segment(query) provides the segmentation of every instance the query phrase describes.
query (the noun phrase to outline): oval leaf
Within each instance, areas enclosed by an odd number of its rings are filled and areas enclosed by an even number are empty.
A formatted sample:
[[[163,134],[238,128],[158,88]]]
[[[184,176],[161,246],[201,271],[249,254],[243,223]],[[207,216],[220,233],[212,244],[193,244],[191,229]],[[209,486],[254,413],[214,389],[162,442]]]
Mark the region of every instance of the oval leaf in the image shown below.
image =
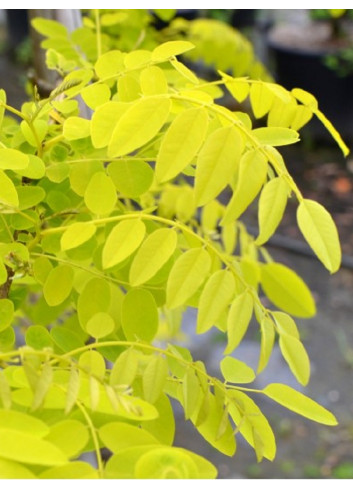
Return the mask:
[[[251,150],[244,154],[240,161],[239,168],[239,174],[236,188],[226,210],[224,217],[222,221],[222,225],[226,225],[231,223],[237,219],[246,209],[255,198],[260,190],[266,178],[267,172],[267,160],[258,150]]]
[[[160,356],[153,356],[150,360],[147,366],[144,371],[142,379],[143,389],[145,399],[152,404],[158,400],[163,391],[163,389],[167,380],[168,371],[168,367],[167,362],[165,358]]]
[[[341,251],[337,229],[332,218],[325,208],[318,203],[308,199],[304,199],[300,204],[297,211],[297,221],[300,229],[306,240],[317,256],[327,269],[332,273],[337,271],[341,262]]]
[[[129,219],[118,224],[113,228],[108,237],[103,248],[102,260],[103,268],[106,269],[116,265],[132,254],[140,245],[144,238],[146,230],[144,223],[138,219]]]
[[[61,238],[61,249],[64,251],[71,249],[76,248],[90,239],[94,235],[96,231],[96,227],[92,223],[86,222],[78,222],[69,226],[64,232]]]
[[[152,55],[152,60],[166,60],[170,58],[188,51],[195,47],[191,42],[187,41],[170,41],[163,43],[158,46],[153,50]]]
[[[168,130],[161,144],[156,163],[156,177],[158,181],[163,182],[169,180],[177,175],[193,160],[201,146],[205,138],[208,125],[208,114],[205,108],[193,108],[180,113],[174,120]]]
[[[223,376],[227,382],[236,383],[248,383],[252,382],[255,378],[255,373],[252,368],[251,368],[243,362],[230,356],[226,356],[228,357],[223,358],[220,364],[221,371]]]
[[[155,231],[149,235],[139,249],[132,263],[130,270],[130,282],[132,286],[136,286],[146,282],[155,275],[168,260],[174,252],[177,244],[177,235],[174,230],[162,228]]]
[[[299,141],[299,136],[298,132],[292,129],[280,127],[261,127],[252,131],[252,133],[257,139],[261,145],[280,146],[287,145],[295,143]]]
[[[197,205],[200,206],[206,204],[216,197],[227,185],[236,171],[240,158],[244,148],[244,141],[239,131],[231,126],[218,129],[210,135],[204,144],[199,154],[197,161],[195,181],[195,194]]]
[[[63,452],[53,444],[30,434],[14,430],[1,428],[0,431],[0,456],[6,459],[33,465],[52,466],[62,465],[68,461]]]
[[[245,292],[235,298],[230,308],[227,320],[227,329],[228,343],[224,353],[227,354],[231,353],[239,344],[243,338],[247,330],[253,313],[253,297],[247,292]]]
[[[49,306],[56,306],[60,304],[70,295],[73,285],[74,273],[72,267],[65,265],[59,265],[59,266],[51,270],[48,275],[43,287],[43,294],[46,301]]]
[[[97,172],[92,176],[86,189],[84,195],[85,204],[86,204],[89,210],[95,214],[102,215],[110,214],[114,208],[117,200],[116,190],[111,178],[107,176],[104,172]]]
[[[256,245],[261,245],[268,241],[268,240],[273,234],[277,228],[283,216],[287,202],[288,196],[288,186],[283,178],[277,177],[266,183],[260,195],[258,216],[259,224],[259,235],[256,240]]]
[[[219,318],[233,297],[235,289],[235,280],[231,272],[224,270],[219,270],[212,275],[207,282],[202,292],[199,302],[199,308],[197,320],[197,331],[199,334],[207,331]]]
[[[202,248],[193,248],[179,257],[173,266],[169,275],[167,286],[167,306],[171,309],[179,306],[185,304],[188,299],[195,293],[205,280],[211,267],[211,259],[207,251]]]
[[[114,422],[103,425],[99,430],[99,436],[106,447],[114,453],[118,452],[124,449],[134,446],[150,445],[159,444],[159,441],[146,430],[130,424],[119,422]]]
[[[310,377],[310,361],[307,353],[303,345],[300,340],[290,335],[284,333],[280,333],[279,344],[282,353],[291,370],[298,381],[300,383],[303,385],[307,385]]]
[[[171,102],[167,98],[157,97],[147,97],[139,100],[130,107],[120,118],[112,134],[108,147],[108,156],[113,157],[122,156],[128,154],[142,146],[152,139],[159,131],[167,119],[171,106]]]
[[[133,341],[137,339],[137,338],[144,341],[151,342],[157,333],[159,321],[157,306],[153,296],[148,290],[142,289],[132,289],[126,294],[122,303],[121,319],[123,330],[127,339]]]
[[[284,265],[276,263],[269,263],[261,266],[261,283],[266,295],[274,304],[290,314],[300,317],[312,317],[316,312],[316,308],[314,300],[309,289],[300,277],[293,271]]]
[[[308,397],[292,388],[283,384],[269,384],[262,392],[271,399],[285,407],[307,418],[322,424],[329,425],[337,425],[337,421],[334,415],[323,407]]]
[[[18,195],[15,187],[11,179],[0,169],[0,204],[12,207],[18,207],[19,201]]]

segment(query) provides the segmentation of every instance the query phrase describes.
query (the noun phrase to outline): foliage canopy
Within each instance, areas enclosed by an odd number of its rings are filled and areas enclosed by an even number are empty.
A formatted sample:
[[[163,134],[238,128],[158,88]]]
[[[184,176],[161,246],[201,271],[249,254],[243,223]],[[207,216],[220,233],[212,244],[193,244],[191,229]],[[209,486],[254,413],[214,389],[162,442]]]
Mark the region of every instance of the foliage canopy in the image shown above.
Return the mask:
[[[193,43],[189,39],[168,40],[158,45],[154,36],[139,37],[148,15],[142,10],[96,12],[85,18],[85,26],[71,33],[54,21],[36,19],[33,26],[46,37],[47,63],[64,78],[46,99],[36,96],[17,110],[6,103],[6,93],[0,90],[0,476],[7,478],[215,478],[218,472],[210,462],[188,450],[173,446],[175,424],[170,398],[180,402],[186,417],[214,448],[231,457],[235,452],[238,432],[253,446],[258,460],[275,458],[276,446],[272,428],[250,394],[259,393],[299,414],[322,424],[336,425],[335,415],[301,393],[285,385],[271,384],[262,390],[247,386],[267,365],[277,336],[285,361],[301,385],[309,383],[310,363],[293,317],[309,317],[315,314],[315,302],[306,284],[294,271],[274,261],[263,247],[281,222],[288,198],[298,199],[298,225],[313,251],[332,274],[340,267],[340,247],[336,228],[329,214],[320,204],[304,198],[289,173],[277,147],[298,142],[300,129],[315,115],[321,119],[345,153],[346,147],[311,95],[299,89],[289,92],[272,82],[219,72],[219,80],[210,83],[200,79],[177,56],[193,52]],[[176,342],[185,309],[197,308],[196,334],[204,334],[214,326],[227,335],[227,345],[220,365],[221,379],[210,375],[202,361],[193,359],[189,350]],[[233,355],[254,317],[262,334],[257,372]],[[229,110],[215,102],[227,91],[238,102],[249,100],[255,118],[268,117],[265,125],[255,128],[247,112]],[[238,219],[259,194],[259,235],[254,239]],[[98,466],[94,467],[79,459],[83,453],[94,451]],[[113,452],[108,461],[102,460],[102,446]],[[272,310],[263,305],[264,293],[274,306]]]

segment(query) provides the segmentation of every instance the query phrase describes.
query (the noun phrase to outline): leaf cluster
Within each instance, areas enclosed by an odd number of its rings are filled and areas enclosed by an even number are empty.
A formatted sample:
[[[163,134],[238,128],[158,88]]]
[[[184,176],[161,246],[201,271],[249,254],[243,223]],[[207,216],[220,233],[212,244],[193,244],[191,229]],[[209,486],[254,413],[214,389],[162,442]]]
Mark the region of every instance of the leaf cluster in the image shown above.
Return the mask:
[[[250,395],[257,392],[309,419],[329,425],[337,424],[331,412],[299,392],[285,385],[271,384],[259,391],[253,383],[267,365],[277,337],[283,357],[299,383],[307,385],[310,375],[310,362],[293,317],[311,317],[315,312],[315,301],[303,280],[285,265],[274,262],[263,246],[279,226],[289,197],[298,199],[298,225],[312,249],[331,273],[339,269],[341,253],[336,228],[329,214],[320,204],[304,198],[289,173],[277,147],[298,142],[300,129],[314,114],[323,122],[345,153],[348,148],[319,109],[315,97],[299,89],[289,92],[275,84],[243,77],[237,78],[222,72],[216,82],[204,82],[177,58],[195,47],[189,40],[168,41],[148,49],[103,51],[100,27],[123,19],[120,12],[96,13],[94,27],[86,26],[70,35],[62,24],[36,18],[33,26],[46,37],[47,63],[61,72],[64,79],[48,98],[25,103],[19,110],[7,105],[5,91],[0,92],[0,472],[3,478],[215,478],[218,472],[211,463],[191,451],[173,446],[175,427],[171,398],[180,403],[189,421],[214,448],[231,457],[235,452],[238,432],[254,449],[258,460],[275,458],[276,443],[269,422]],[[176,343],[185,311],[191,307],[197,310],[196,334],[203,334],[215,327],[226,334],[227,340],[218,378],[209,374],[204,363]],[[248,329],[256,327],[261,335],[257,372],[233,355]],[[228,110],[215,101],[227,91],[238,102],[249,101],[254,118],[268,117],[266,126],[254,128],[248,113]],[[258,196],[259,235],[252,237],[239,218]],[[96,468],[78,459],[84,452],[95,452]],[[84,119],[78,97],[93,115]],[[113,454],[106,462],[101,455],[104,446]],[[273,303],[271,308],[264,306],[264,295]],[[25,343],[19,346],[16,335]]]

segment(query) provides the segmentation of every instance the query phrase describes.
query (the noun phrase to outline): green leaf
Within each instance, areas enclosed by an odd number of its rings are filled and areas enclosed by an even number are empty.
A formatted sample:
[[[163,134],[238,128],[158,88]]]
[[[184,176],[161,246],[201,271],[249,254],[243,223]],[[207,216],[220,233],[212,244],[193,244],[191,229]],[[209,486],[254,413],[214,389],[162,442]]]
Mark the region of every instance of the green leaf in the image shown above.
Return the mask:
[[[56,467],[51,468],[40,473],[40,479],[98,479],[99,477],[97,470],[93,468],[90,464],[80,461],[74,461],[74,462]]]
[[[190,82],[194,84],[198,84],[200,82],[199,81],[196,75],[186,66],[182,63],[176,59],[171,59],[170,62],[171,64],[178,72],[180,74]]]
[[[255,198],[259,192],[266,178],[268,165],[265,156],[256,150],[251,150],[244,154],[240,161],[239,168],[239,174],[236,188],[228,205],[223,219],[221,224],[224,225],[230,224],[238,218],[246,209]]]
[[[0,204],[7,206],[14,207],[18,207],[19,201],[16,189],[11,179],[0,169]]]
[[[34,277],[39,284],[44,285],[45,282],[50,272],[53,268],[52,264],[51,263],[48,258],[44,257],[40,257],[36,259],[35,259],[33,263],[33,269]]]
[[[0,331],[4,330],[10,326],[14,316],[14,304],[11,300],[7,299],[0,299]]]
[[[29,164],[29,155],[26,154],[16,149],[0,148],[0,169],[5,170],[11,170],[15,171],[19,170],[23,170],[27,168]]]
[[[208,280],[202,292],[199,302],[199,308],[197,320],[197,333],[200,334],[206,332],[219,318],[233,297],[235,290],[235,281],[232,273],[225,270],[219,270],[212,275]]]
[[[236,383],[248,383],[252,382],[255,378],[255,373],[252,368],[251,368],[243,362],[239,360],[229,356],[227,356],[221,360],[220,367],[222,374],[224,378],[227,382]]]
[[[250,85],[247,79],[243,78],[235,79],[221,72],[220,73],[224,80],[228,82],[224,84],[234,98],[236,100],[240,103],[244,101],[248,97],[250,90]]]
[[[130,104],[122,102],[117,102],[107,102],[96,109],[92,117],[91,126],[91,133],[92,143],[95,148],[103,148],[108,145],[116,125],[119,120],[130,106]]]
[[[136,479],[198,479],[199,477],[197,466],[191,457],[186,453],[181,451],[177,448],[173,447],[160,447],[150,450],[139,458],[136,464],[134,474]]]
[[[114,453],[116,453],[130,447],[146,445],[158,445],[159,441],[146,430],[130,424],[119,422],[113,422],[103,425],[99,430],[99,436],[106,447]]]
[[[141,88],[138,79],[132,74],[124,74],[118,78],[117,84],[118,100],[127,103],[132,102],[136,102],[141,96]]]
[[[114,320],[110,315],[105,312],[98,312],[91,317],[86,324],[85,328],[88,334],[94,338],[98,339],[106,336],[112,333],[115,329],[115,324]]]
[[[136,447],[130,447],[123,450],[119,450],[117,454],[112,455],[109,459],[106,465],[104,475],[106,479],[130,479],[134,478],[134,468],[138,459],[143,455],[155,447],[155,445],[150,446],[146,445],[141,445]]]
[[[292,129],[280,127],[263,127],[252,130],[252,134],[256,138],[261,145],[280,146],[287,145],[295,143],[299,141],[299,136],[298,132]]]
[[[91,411],[96,411],[99,403],[101,394],[100,389],[100,385],[96,378],[94,377],[89,377],[89,404],[88,404]]]
[[[124,59],[124,63],[125,67],[129,70],[139,67],[143,67],[149,64],[151,60],[151,51],[142,49],[138,49],[136,50],[131,51],[125,55]]]
[[[123,57],[123,53],[118,50],[110,50],[100,56],[97,60],[95,64],[95,70],[97,75],[99,79],[112,77],[124,69]]]
[[[155,14],[161,19],[165,22],[167,22],[171,21],[176,14],[176,9],[153,9]]]
[[[11,408],[12,401],[11,396],[11,389],[9,385],[3,370],[0,370],[0,397],[1,403],[3,408],[7,409],[7,410]]]
[[[303,385],[307,385],[310,377],[310,361],[307,353],[303,345],[300,340],[290,335],[281,332],[279,340],[279,345],[282,353],[291,370],[298,381],[300,383]]]
[[[153,181],[154,173],[150,165],[142,159],[130,159],[114,161],[109,164],[107,171],[118,191],[125,197],[131,197],[136,198],[148,191],[151,186]]]
[[[0,457],[7,459],[32,465],[51,466],[61,465],[67,462],[67,459],[63,452],[54,445],[31,434],[5,428],[0,428]]]
[[[261,335],[261,343],[260,356],[258,365],[257,370],[257,374],[264,370],[267,365],[271,355],[273,348],[275,337],[275,330],[273,322],[270,318],[264,317],[260,323]]]
[[[261,82],[259,83],[255,83],[251,85],[250,90],[250,100],[252,109],[256,118],[260,118],[267,114],[271,108],[274,100],[274,95],[266,83]]]
[[[7,429],[17,431],[26,434],[26,433],[36,437],[41,438],[45,437],[49,432],[49,428],[44,422],[37,418],[26,413],[23,413],[19,411],[12,411],[5,409],[0,411],[0,429]]]
[[[219,451],[224,454],[230,456],[234,455],[236,448],[236,441],[232,432],[233,430],[229,420],[227,420],[226,427],[221,437],[217,436],[220,423],[223,416],[223,408],[217,403],[214,395],[209,394],[209,410],[206,419],[200,424],[196,428],[205,439],[209,443]],[[195,423],[197,419],[197,411],[192,416],[193,423]]]
[[[75,457],[82,453],[89,440],[90,436],[87,427],[82,423],[73,419],[66,419],[68,420],[63,420],[51,426],[48,434],[45,439],[57,447],[69,458]]]
[[[314,110],[318,109],[318,104],[317,100],[313,95],[306,91],[302,89],[297,88],[293,88],[291,92],[293,95],[298,101]]]
[[[195,181],[195,197],[198,206],[206,204],[216,197],[226,186],[231,181],[232,177],[236,172],[239,161],[244,148],[244,141],[239,131],[231,126],[229,127],[219,128],[210,135],[204,144],[198,156],[197,161]]]
[[[68,33],[67,28],[62,24],[60,22],[48,19],[42,18],[37,17],[31,21],[32,26],[42,35],[51,38],[51,37],[58,38],[68,38]]]
[[[53,307],[59,305],[67,299],[71,292],[73,285],[74,273],[72,267],[65,265],[59,265],[51,270],[48,275],[43,287],[43,294],[46,301],[49,306]]]
[[[19,209],[22,210],[27,209],[33,207],[37,205],[44,200],[45,196],[45,192],[41,187],[29,186],[20,186],[16,188],[19,200]]]
[[[80,355],[79,364],[80,369],[85,372],[89,376],[93,376],[99,379],[103,379],[105,374],[106,368],[104,357],[98,352],[94,350],[90,350],[85,352]]]
[[[314,300],[309,289],[300,277],[293,271],[284,265],[276,263],[268,263],[261,266],[261,284],[264,291],[267,296],[274,304],[290,314],[300,317],[312,317],[316,312],[316,308]]]
[[[79,117],[73,116],[65,120],[63,127],[63,134],[65,138],[71,141],[83,138],[90,136],[91,130],[90,121]]]
[[[142,92],[145,96],[149,96],[161,94],[168,92],[168,85],[166,77],[163,70],[157,66],[150,66],[141,71],[140,76],[140,84]]]
[[[259,201],[259,209],[258,213],[259,227],[259,234],[256,240],[256,244],[260,246],[266,242],[273,235],[282,219],[286,207],[288,196],[288,186],[285,180],[280,177],[276,177],[265,184],[261,193]]]
[[[167,307],[171,309],[175,308],[186,303],[189,298],[196,292],[205,280],[211,268],[211,259],[209,253],[201,247],[190,249],[179,257],[174,264],[169,275],[167,285]]]
[[[152,139],[160,130],[168,117],[171,105],[171,101],[165,98],[154,96],[144,98],[133,104],[121,117],[117,123],[111,137],[108,148],[108,153],[109,157],[114,157],[126,155],[142,146]]]
[[[142,220],[138,219],[128,219],[117,224],[110,233],[103,247],[102,259],[103,269],[111,268],[124,260],[134,252],[141,244],[145,236],[146,228]]]
[[[299,228],[312,249],[320,260],[331,273],[337,272],[341,262],[341,251],[337,229],[330,215],[323,206],[316,202],[308,199],[303,199],[298,208],[297,213],[297,220]]]
[[[47,133],[48,129],[48,125],[47,121],[41,119],[37,119],[32,122],[33,131],[28,123],[28,122],[23,120],[20,124],[21,131],[25,138],[28,143],[32,146],[36,148],[38,147],[38,144],[42,143]],[[32,132],[35,131],[35,135],[34,132]]]
[[[253,313],[253,299],[249,292],[244,292],[236,297],[232,303],[228,314],[227,323],[227,329],[228,343],[224,353],[227,354],[231,353],[239,344],[245,335]]]
[[[104,312],[108,313],[111,305],[111,290],[108,282],[102,278],[94,277],[86,283],[79,297],[77,304],[78,317],[81,326],[85,331],[87,322],[97,313]]]
[[[69,380],[67,386],[66,398],[65,415],[69,414],[76,402],[78,398],[80,386],[80,379],[79,372],[75,366],[71,366],[70,375]]]
[[[166,228],[161,228],[150,234],[140,247],[131,265],[129,279],[132,286],[137,286],[146,282],[154,276],[168,260],[174,252],[177,244],[177,235],[174,230]]]
[[[164,43],[163,43],[158,46],[153,50],[152,55],[152,60],[166,60],[170,58],[184,53],[194,48],[195,47],[191,42],[187,41],[169,41]]]
[[[8,460],[0,459],[0,473],[2,479],[35,479],[36,477],[29,469],[22,465],[18,463]]]
[[[1,259],[0,262],[0,285],[5,284],[8,278],[7,269]]]
[[[85,203],[91,212],[98,215],[106,215],[112,213],[117,201],[116,189],[110,177],[103,172],[96,172],[91,178],[85,191],[84,197]]]
[[[59,348],[65,352],[68,352],[74,350],[83,346],[83,342],[77,334],[73,331],[68,328],[61,326],[55,326],[50,330],[50,334],[54,342]]]
[[[144,421],[140,424],[143,429],[145,429],[155,437],[160,443],[168,445],[172,445],[174,440],[175,432],[175,422],[173,409],[170,400],[166,394],[162,394],[156,402],[155,402],[154,406],[158,411],[159,416],[152,420]]]
[[[260,437],[263,445],[263,456],[270,460],[274,459],[276,452],[276,444],[273,432],[266,418],[253,400],[248,397],[245,393],[234,390],[228,390],[227,393],[229,397],[234,401],[229,404],[229,412],[237,428],[248,443],[255,448],[256,442],[254,439],[254,428]]]
[[[134,341],[138,339],[144,341],[151,342],[157,333],[159,321],[157,306],[153,296],[148,290],[142,289],[131,289],[125,296],[122,303],[121,318],[123,330],[128,341]]]
[[[125,386],[131,385],[135,378],[137,373],[139,362],[139,354],[135,349],[130,348],[120,354],[113,367],[111,371],[109,382],[111,386],[127,385]]]
[[[31,410],[34,411],[41,407],[44,402],[47,393],[52,383],[53,379],[53,370],[49,363],[45,363],[42,367],[38,380],[35,387],[34,392]]]
[[[156,167],[156,177],[158,181],[163,182],[171,179],[177,175],[186,168],[196,155],[205,139],[208,126],[208,114],[205,108],[193,108],[182,112],[176,117],[170,126],[163,139],[157,156]]]
[[[142,379],[143,389],[144,396],[147,401],[153,404],[159,398],[163,391],[163,389],[167,380],[168,372],[168,367],[167,362],[165,358],[158,355],[159,356],[153,356],[149,361],[144,371]]]
[[[186,421],[191,417],[197,407],[199,397],[201,393],[201,386],[198,378],[193,368],[188,368],[183,378],[183,404]]]
[[[81,92],[81,95],[84,101],[90,108],[94,110],[98,107],[109,101],[111,94],[109,87],[103,83],[95,84],[86,86]]]
[[[96,227],[92,223],[88,222],[77,222],[70,225],[64,232],[61,238],[61,249],[64,251],[76,248],[82,244],[86,242],[94,235],[96,231]]]
[[[269,384],[262,392],[268,397],[290,410],[319,423],[332,426],[337,425],[337,421],[334,415],[326,409],[308,397],[301,393],[286,385],[280,384]]]
[[[273,311],[275,312],[270,312],[275,320],[279,334],[281,335],[284,334],[292,336],[299,340],[300,338],[299,332],[297,327],[292,317],[287,314],[283,312],[277,311]]]

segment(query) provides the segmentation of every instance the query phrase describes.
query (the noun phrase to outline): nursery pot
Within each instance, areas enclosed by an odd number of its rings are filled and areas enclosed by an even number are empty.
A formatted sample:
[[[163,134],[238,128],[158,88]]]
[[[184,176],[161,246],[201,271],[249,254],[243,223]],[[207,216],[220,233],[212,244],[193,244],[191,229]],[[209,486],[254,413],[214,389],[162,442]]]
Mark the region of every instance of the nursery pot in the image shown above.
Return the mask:
[[[332,122],[343,137],[353,140],[353,75],[342,77],[338,76],[335,71],[325,65],[325,56],[333,51],[314,50],[309,47],[302,48],[284,45],[268,36],[267,41],[270,61],[273,66],[276,81],[288,89],[301,88],[313,94],[318,100],[320,109]],[[316,122],[311,124],[314,135],[321,137],[326,133]]]

